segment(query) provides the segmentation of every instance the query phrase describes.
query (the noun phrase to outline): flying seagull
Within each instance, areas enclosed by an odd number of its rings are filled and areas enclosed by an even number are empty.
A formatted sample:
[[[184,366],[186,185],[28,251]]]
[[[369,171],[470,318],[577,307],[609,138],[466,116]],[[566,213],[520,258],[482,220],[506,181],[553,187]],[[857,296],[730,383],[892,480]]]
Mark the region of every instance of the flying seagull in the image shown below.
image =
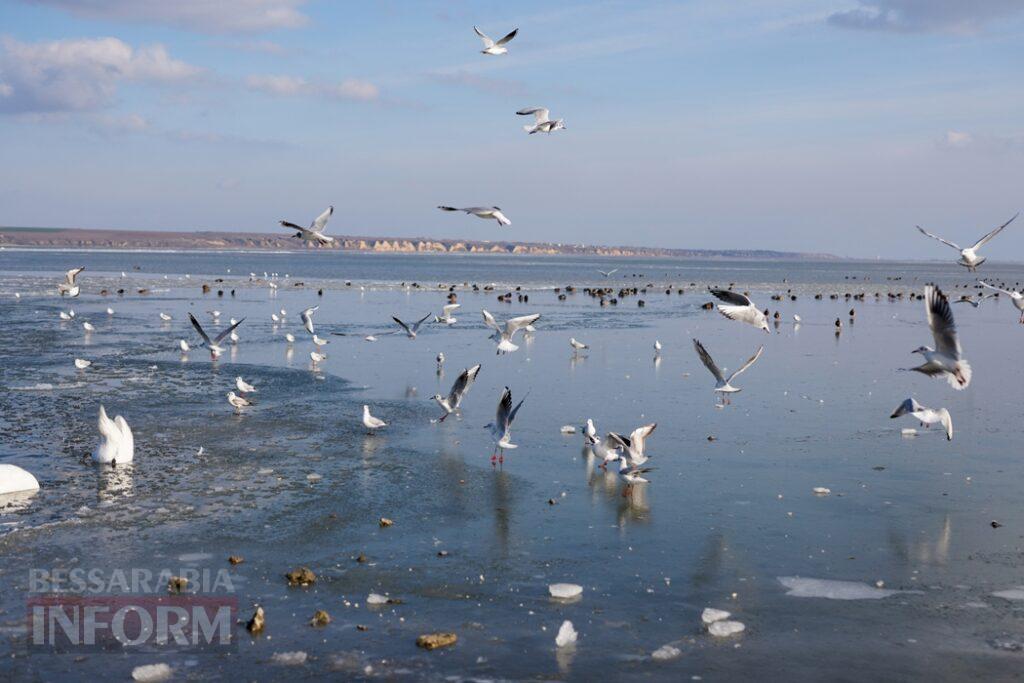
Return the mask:
[[[759,310],[747,296],[727,290],[708,288],[711,294],[725,303],[725,305],[720,304],[715,307],[721,314],[730,319],[746,323],[770,333],[767,318],[763,312]]]
[[[1002,289],[979,280],[980,284],[985,287],[1009,296],[1013,304],[1021,313],[1019,320],[1020,324],[1024,324],[1024,295],[1019,291]]]
[[[946,408],[937,409],[928,408],[919,404],[914,398],[908,398],[892,413],[891,418],[897,418],[909,414],[918,419],[921,424],[930,426],[932,424],[939,423],[944,427],[948,441],[953,439],[953,428],[951,416],[949,412]]]
[[[231,334],[244,320],[244,318],[236,322],[220,332],[212,341],[193,314],[189,312],[189,317],[192,324],[203,340],[203,345],[207,347],[211,353],[211,359],[220,356],[224,349],[219,346],[220,342]]]
[[[324,234],[328,220],[333,213],[334,207],[330,206],[312,222],[308,229],[287,221],[279,221],[280,225],[299,231],[294,236],[308,243],[316,243],[319,245],[325,245],[333,243],[335,239]]]
[[[84,267],[77,267],[66,272],[64,282],[58,283],[58,290],[61,296],[67,296],[73,298],[78,296],[80,292],[80,287],[76,282],[77,275],[86,269]]]
[[[605,277],[609,277],[620,269],[616,268],[608,271],[604,271],[599,269],[598,271],[601,275]]]
[[[440,394],[435,394],[433,398],[442,408],[446,412],[438,419],[441,423],[452,413],[458,409],[465,395],[473,383],[481,368],[480,363],[474,366],[463,370],[453,384],[448,396],[443,398]]]
[[[649,458],[645,453],[645,446],[646,440],[653,432],[657,428],[657,423],[653,423],[639,427],[634,430],[628,438],[622,436],[613,432],[608,435],[624,449],[625,456],[633,467],[641,467]]]
[[[496,415],[495,422],[486,425],[495,441],[498,454],[492,454],[491,463],[503,463],[503,453],[505,449],[514,449],[519,447],[511,442],[511,426],[517,414],[525,399],[520,400],[513,409],[511,390],[506,385],[499,400]]]
[[[405,332],[410,339],[415,339],[420,326],[433,315],[429,313],[414,323],[410,326],[395,316],[391,317]]]
[[[368,405],[364,405],[363,408],[362,423],[367,429],[369,434],[373,434],[376,430],[387,426],[387,423],[371,414]]]
[[[745,364],[726,378],[721,370],[699,340],[693,339],[695,349],[702,362],[716,379],[716,385],[714,391],[723,394],[735,393],[742,390],[732,386],[731,383],[738,375],[742,373],[750,367],[759,359],[763,352],[764,348],[762,345],[753,356],[747,360]]]
[[[512,342],[516,332],[531,325],[540,318],[540,314],[535,314],[517,317],[508,320],[503,328],[499,325],[493,316],[486,310],[482,310],[482,314],[486,326],[495,331],[490,337],[498,343],[497,354],[512,353],[520,348]]]
[[[473,26],[475,33],[482,39],[484,47],[481,53],[489,55],[499,55],[506,54],[509,50],[504,46],[508,43],[517,35],[518,27],[496,42],[481,31],[478,27]]]
[[[928,322],[934,338],[935,348],[922,345],[911,353],[919,353],[926,359],[921,365],[910,369],[932,377],[944,376],[952,387],[957,390],[963,390],[970,384],[972,372],[970,365],[963,357],[952,312],[946,296],[936,286],[928,285],[925,289],[925,300]]]
[[[456,323],[457,319],[451,315],[455,310],[461,307],[461,305],[456,303],[446,305],[443,307],[441,316],[435,316],[434,323],[444,323],[450,326]]]
[[[976,271],[977,267],[984,263],[986,259],[978,256],[977,251],[992,239],[1007,226],[1014,221],[1019,214],[1018,213],[1005,223],[985,235],[970,247],[966,248],[962,248],[958,245],[925,230],[920,225],[916,226],[921,233],[938,241],[960,252],[960,259],[957,263],[967,268],[972,272]]]
[[[497,221],[500,226],[506,226],[512,223],[502,212],[500,208],[496,206],[488,207],[471,207],[459,208],[447,206],[438,206],[437,208],[443,211],[454,212],[464,212],[475,216],[482,219],[493,219]]]
[[[315,306],[306,309],[300,313],[300,317],[306,330],[309,334],[314,335],[314,326],[312,318],[314,312],[318,310],[319,306]]]
[[[530,108],[518,110],[515,114],[523,116],[533,115],[535,119],[534,125],[523,125],[524,130],[531,135],[539,132],[550,133],[567,128],[566,127],[563,119],[551,120],[549,117],[549,109],[540,107],[538,108]]]

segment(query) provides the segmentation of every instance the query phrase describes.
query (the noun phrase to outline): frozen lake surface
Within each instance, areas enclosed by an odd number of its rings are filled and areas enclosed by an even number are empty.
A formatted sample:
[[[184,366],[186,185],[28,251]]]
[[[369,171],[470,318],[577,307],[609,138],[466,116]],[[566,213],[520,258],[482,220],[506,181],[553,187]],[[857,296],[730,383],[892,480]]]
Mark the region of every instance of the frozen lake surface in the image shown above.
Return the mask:
[[[318,254],[182,254],[0,251],[0,460],[33,471],[43,487],[34,497],[0,501],[0,673],[5,677],[127,680],[136,666],[166,662],[179,679],[313,677],[335,672],[366,679],[737,679],[859,679],[1002,680],[1020,676],[1024,630],[1021,396],[1024,368],[1016,361],[1024,331],[1008,298],[954,306],[964,350],[975,372],[969,389],[955,393],[944,381],[896,370],[918,364],[910,350],[931,342],[923,303],[908,296],[937,281],[954,300],[974,279],[951,263],[757,262]],[[238,626],[236,652],[52,656],[26,651],[25,606],[30,568],[229,569],[244,618],[258,602],[267,612],[267,630],[255,638]],[[581,426],[589,417],[602,433],[658,423],[647,445],[654,470],[631,498],[563,425]],[[136,454],[133,466],[102,471],[90,462],[100,402],[132,424]],[[704,309],[708,286],[732,284],[781,317],[770,336]],[[721,408],[692,345],[695,336],[724,367],[736,368],[764,343],[763,357],[736,381],[743,391]],[[511,355],[497,356],[479,309],[505,317],[540,312],[536,334]],[[525,400],[502,468],[492,467],[488,424],[504,386]],[[239,341],[215,363],[198,347],[183,360],[177,340],[200,341],[187,320],[190,311],[212,330],[240,317]],[[953,413],[955,438],[888,415],[908,395]],[[392,314],[409,321],[442,310],[448,291],[441,284],[457,286],[456,325],[426,325],[415,340],[388,334]],[[483,365],[458,417],[440,423],[432,394],[446,393],[462,367]],[[706,606],[728,611],[746,630],[730,637],[709,636],[700,619]],[[329,358],[313,367],[298,313],[311,305]],[[257,387],[256,404],[236,415],[225,397],[239,375]],[[54,287],[64,269],[85,264],[80,298],[61,300]],[[650,287],[603,308],[585,286]],[[457,632],[457,645],[430,653],[414,646],[418,634]],[[979,275],[1011,284],[1024,279],[1024,268],[991,263]],[[289,588],[282,574],[300,565],[314,570],[319,580],[308,588]],[[390,426],[368,436],[360,421],[363,403]],[[549,596],[554,583],[579,584],[583,595],[567,603]],[[575,647],[556,648],[555,637],[565,619],[579,632]],[[307,624],[317,609],[329,611],[333,622],[317,629]],[[370,592],[399,599],[401,604],[366,605]],[[530,301],[496,299],[517,284]],[[438,351],[448,358],[442,375],[434,370]],[[574,356],[570,336],[591,346]],[[577,286],[561,301],[553,287]],[[75,357],[94,362],[78,371]],[[620,269],[606,280],[596,270]]]

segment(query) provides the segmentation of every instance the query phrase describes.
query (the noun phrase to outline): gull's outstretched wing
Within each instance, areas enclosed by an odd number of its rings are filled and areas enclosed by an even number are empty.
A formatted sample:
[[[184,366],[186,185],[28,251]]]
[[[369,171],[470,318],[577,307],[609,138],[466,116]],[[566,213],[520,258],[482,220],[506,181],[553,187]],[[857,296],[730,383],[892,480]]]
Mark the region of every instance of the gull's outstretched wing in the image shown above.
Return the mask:
[[[278,223],[284,227],[304,231],[307,229],[291,222],[282,220]]]
[[[534,323],[542,316],[539,314],[533,314],[510,319],[506,322],[505,329],[506,335],[510,338],[514,335],[516,331]]]
[[[215,338],[215,344],[220,342],[229,335],[243,322],[245,318],[242,318],[218,334]]]
[[[485,49],[493,47],[495,43],[492,39],[482,32],[478,27],[474,26],[473,28],[476,34],[482,39]]]
[[[979,240],[971,248],[975,251],[986,244],[1000,232],[1017,218],[1019,213],[1015,215],[1005,223],[994,229]]]
[[[694,346],[697,353],[704,365],[719,382],[726,382],[722,372],[716,364],[713,359],[703,346],[697,339],[693,339]]]
[[[310,227],[317,232],[324,232],[329,219],[333,213],[334,208],[332,204],[321,214],[314,220]]]
[[[475,366],[463,370],[453,384],[448,399],[450,406],[460,401],[474,381],[481,368],[480,363]]]
[[[746,363],[728,377],[727,383],[730,383],[733,379],[746,370],[758,360],[762,354],[764,349],[763,344],[752,357],[746,361]]]
[[[962,250],[960,246],[925,230],[920,226],[918,224],[917,228],[921,233],[953,248],[958,251]]]
[[[633,446],[633,450],[640,455],[644,455],[645,445],[645,441],[653,432],[657,428],[657,423],[652,423],[640,427],[634,430],[631,434],[630,439]]]
[[[450,317],[451,313],[457,309],[461,307],[461,304],[454,303],[456,304],[449,304],[444,306],[442,310],[445,317]]]
[[[1013,292],[989,284],[983,281],[979,280],[978,282],[984,287],[997,291],[1012,297],[1013,296]]]
[[[76,277],[80,273],[85,270],[85,267],[79,267],[70,270],[66,272],[66,276],[65,283],[70,286],[74,286]]]
[[[189,317],[191,322],[193,326],[204,341],[206,345],[210,345],[211,341],[209,337],[193,314],[189,312]]]
[[[890,417],[893,418],[897,418],[907,414],[913,413],[922,407],[916,400],[911,397],[904,400],[893,412]]]
[[[519,28],[516,28],[508,34],[499,40],[495,44],[498,46],[502,46],[506,44],[512,40],[517,34]]]
[[[429,313],[417,321],[412,325],[412,329],[413,333],[417,333],[420,327],[427,319],[432,317],[432,313]]]
[[[751,300],[746,295],[728,290],[718,289],[709,289],[709,292],[714,296],[722,301],[735,306],[749,306],[753,305]]]
[[[549,111],[547,108],[539,107],[537,108],[529,108],[520,110],[515,113],[518,115],[534,115],[537,124],[549,121]]]
[[[493,316],[486,309],[482,309],[482,315],[486,326],[496,331],[501,332],[501,328]]]
[[[932,332],[937,350],[955,359],[960,359],[961,349],[956,330],[954,318],[946,296],[936,287],[930,285],[925,287],[925,299],[927,311],[928,322]]]
[[[401,328],[405,330],[407,334],[411,333],[408,325],[404,322],[395,316],[392,316],[392,318]]]

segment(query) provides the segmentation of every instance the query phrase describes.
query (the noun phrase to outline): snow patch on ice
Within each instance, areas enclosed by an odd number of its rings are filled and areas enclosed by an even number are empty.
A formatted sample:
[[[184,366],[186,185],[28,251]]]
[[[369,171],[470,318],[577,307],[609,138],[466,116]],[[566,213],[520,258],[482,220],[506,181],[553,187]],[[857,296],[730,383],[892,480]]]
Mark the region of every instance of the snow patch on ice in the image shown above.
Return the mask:
[[[788,589],[787,595],[795,597],[820,598],[845,600],[879,599],[900,593],[919,592],[879,588],[863,583],[851,581],[790,577],[778,577],[779,582]]]

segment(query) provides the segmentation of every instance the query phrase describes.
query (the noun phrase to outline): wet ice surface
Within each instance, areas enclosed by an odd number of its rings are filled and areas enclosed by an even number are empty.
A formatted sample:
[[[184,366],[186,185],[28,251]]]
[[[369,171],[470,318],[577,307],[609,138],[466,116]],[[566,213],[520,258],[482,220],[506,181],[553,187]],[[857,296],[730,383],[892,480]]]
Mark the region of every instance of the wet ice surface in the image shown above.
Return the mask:
[[[1023,331],[1008,300],[954,308],[975,379],[967,392],[897,368],[915,364],[909,350],[929,341],[922,302],[828,300],[830,291],[908,291],[926,281],[967,282],[953,266],[924,266],[917,282],[885,282],[886,268],[845,263],[764,265],[644,261],[626,265],[624,275],[644,273],[655,282],[641,310],[633,297],[605,309],[579,291],[562,303],[542,284],[607,284],[587,274],[608,264],[588,259],[430,259],[278,254],[275,268],[266,255],[0,254],[0,458],[34,472],[43,488],[33,498],[12,500],[0,515],[0,671],[43,679],[71,674],[129,679],[135,667],[158,662],[195,678],[341,673],[357,677],[594,678],[757,677],[769,667],[792,680],[818,680],[856,669],[862,677],[1007,678],[1019,669],[1022,616],[1019,600],[1020,529],[1019,366],[1012,363]],[[237,628],[237,653],[51,657],[25,653],[24,602],[29,568],[230,569],[244,619],[257,602],[266,609],[267,629],[256,638]],[[656,469],[631,500],[582,450],[582,434],[561,434],[591,417],[601,432],[659,423],[647,445]],[[361,335],[386,331],[391,314],[413,320],[444,305],[437,282],[531,282],[530,303],[498,303],[495,292],[460,291],[454,328],[428,327],[415,341],[391,334],[367,344]],[[788,322],[798,312],[804,324],[783,323],[769,336],[698,308],[710,297],[688,283],[734,282]],[[130,421],[137,445],[134,465],[104,472],[89,463],[99,402]],[[189,310],[213,329],[210,309],[241,319],[240,342],[215,363],[199,348],[182,361],[176,340],[199,341],[186,320]],[[728,407],[716,409],[712,379],[692,351],[691,336],[730,365],[767,346]],[[482,306],[502,318],[535,311],[543,314],[536,337],[511,356],[497,357],[478,314]],[[904,440],[890,411],[908,396],[952,410],[958,431],[951,444],[934,428]],[[512,431],[518,446],[495,471],[486,425],[504,385],[526,400]],[[875,601],[790,596],[778,577],[850,582],[869,590],[906,591]],[[484,366],[457,419],[432,424],[441,411],[428,397],[447,391],[460,369],[479,362]],[[326,360],[313,369],[298,313],[318,303],[317,333],[330,339]],[[83,295],[71,303],[52,294],[56,271],[86,263]],[[700,615],[711,604],[747,627],[726,639],[707,634]],[[225,398],[238,374],[258,388],[256,404],[236,416]],[[457,645],[431,653],[414,647],[418,634],[457,632]],[[293,273],[277,290],[245,283],[250,270]],[[282,574],[299,566],[311,567],[319,579],[309,588],[289,588]],[[390,426],[370,437],[359,421],[364,402]],[[554,639],[567,619],[579,635],[574,648],[557,648]],[[582,585],[582,596],[570,601],[550,597],[551,584]],[[330,612],[330,625],[308,626],[317,608]],[[400,599],[398,604],[366,605],[370,593]],[[665,273],[688,293],[664,295]],[[796,302],[769,300],[790,287],[800,296]],[[1018,270],[994,267],[990,273],[1013,282]],[[443,377],[436,376],[434,358],[442,350],[447,358]],[[573,358],[570,335],[592,346]],[[287,321],[275,326],[269,315],[283,308]],[[403,291],[402,279],[432,289]],[[285,332],[298,338],[289,356]],[[836,339],[833,319],[847,323]],[[76,320],[58,319],[71,306]],[[656,362],[653,340],[665,346]],[[76,370],[75,357],[94,362]]]

